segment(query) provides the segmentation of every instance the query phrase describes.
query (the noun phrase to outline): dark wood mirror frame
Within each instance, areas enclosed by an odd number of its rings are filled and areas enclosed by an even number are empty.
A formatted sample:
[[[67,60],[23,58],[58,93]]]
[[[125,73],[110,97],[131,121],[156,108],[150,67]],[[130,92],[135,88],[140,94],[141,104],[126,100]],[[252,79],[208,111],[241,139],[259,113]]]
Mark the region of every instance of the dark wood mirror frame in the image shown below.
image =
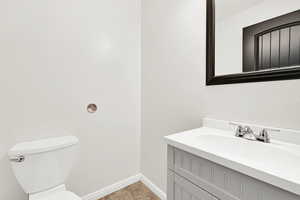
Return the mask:
[[[266,71],[260,71],[248,73],[231,74],[227,75],[215,76],[215,0],[207,0],[207,10],[206,29],[207,27],[206,34],[206,85],[216,85],[229,84],[251,82],[274,81],[279,80],[300,79],[300,67],[292,68],[282,68],[278,70]]]

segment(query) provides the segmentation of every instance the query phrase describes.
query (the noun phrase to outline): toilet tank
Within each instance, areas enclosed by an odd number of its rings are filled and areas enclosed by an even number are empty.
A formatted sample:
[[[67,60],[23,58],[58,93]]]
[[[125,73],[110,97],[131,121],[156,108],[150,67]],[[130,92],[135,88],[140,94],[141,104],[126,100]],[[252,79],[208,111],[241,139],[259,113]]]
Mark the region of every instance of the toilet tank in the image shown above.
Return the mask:
[[[63,137],[53,138],[30,142],[26,142],[17,144],[9,150],[8,155],[15,175],[19,183],[22,187],[26,193],[31,194],[42,192],[55,187],[64,183],[74,163],[77,153],[78,144],[79,140],[73,136],[67,136]],[[14,159],[19,157],[24,155],[24,160],[19,161]]]

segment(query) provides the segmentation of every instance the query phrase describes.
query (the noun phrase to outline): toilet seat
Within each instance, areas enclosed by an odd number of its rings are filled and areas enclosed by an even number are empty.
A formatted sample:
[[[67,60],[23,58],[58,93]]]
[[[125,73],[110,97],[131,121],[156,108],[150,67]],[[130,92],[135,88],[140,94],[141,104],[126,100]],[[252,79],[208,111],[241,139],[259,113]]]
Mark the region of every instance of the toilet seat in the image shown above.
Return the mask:
[[[45,196],[40,199],[37,200],[82,200],[82,199],[73,193],[69,191],[60,191],[62,192],[58,192],[48,196]]]

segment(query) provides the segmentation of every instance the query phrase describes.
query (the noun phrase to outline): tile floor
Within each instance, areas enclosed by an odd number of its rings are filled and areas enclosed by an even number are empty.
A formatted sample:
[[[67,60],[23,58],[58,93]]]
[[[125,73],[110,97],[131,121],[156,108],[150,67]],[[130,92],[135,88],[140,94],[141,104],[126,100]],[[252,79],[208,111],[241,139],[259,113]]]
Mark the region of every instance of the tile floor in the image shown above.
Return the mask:
[[[137,182],[137,183],[131,185],[121,190],[111,194],[107,196],[100,199],[98,200],[161,200],[153,193],[141,182]]]

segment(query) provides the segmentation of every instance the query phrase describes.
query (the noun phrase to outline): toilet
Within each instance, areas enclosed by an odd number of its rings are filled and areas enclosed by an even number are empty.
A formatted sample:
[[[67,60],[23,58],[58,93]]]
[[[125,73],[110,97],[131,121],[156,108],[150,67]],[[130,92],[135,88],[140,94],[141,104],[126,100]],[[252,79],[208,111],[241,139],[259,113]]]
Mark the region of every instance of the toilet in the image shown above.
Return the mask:
[[[81,200],[81,198],[71,192],[66,190],[65,184],[64,184],[75,161],[77,153],[79,140],[73,136],[66,136],[62,137],[54,138],[21,143],[17,144],[9,150],[8,154],[11,165],[15,175],[19,183],[23,189],[29,196],[29,200]]]

